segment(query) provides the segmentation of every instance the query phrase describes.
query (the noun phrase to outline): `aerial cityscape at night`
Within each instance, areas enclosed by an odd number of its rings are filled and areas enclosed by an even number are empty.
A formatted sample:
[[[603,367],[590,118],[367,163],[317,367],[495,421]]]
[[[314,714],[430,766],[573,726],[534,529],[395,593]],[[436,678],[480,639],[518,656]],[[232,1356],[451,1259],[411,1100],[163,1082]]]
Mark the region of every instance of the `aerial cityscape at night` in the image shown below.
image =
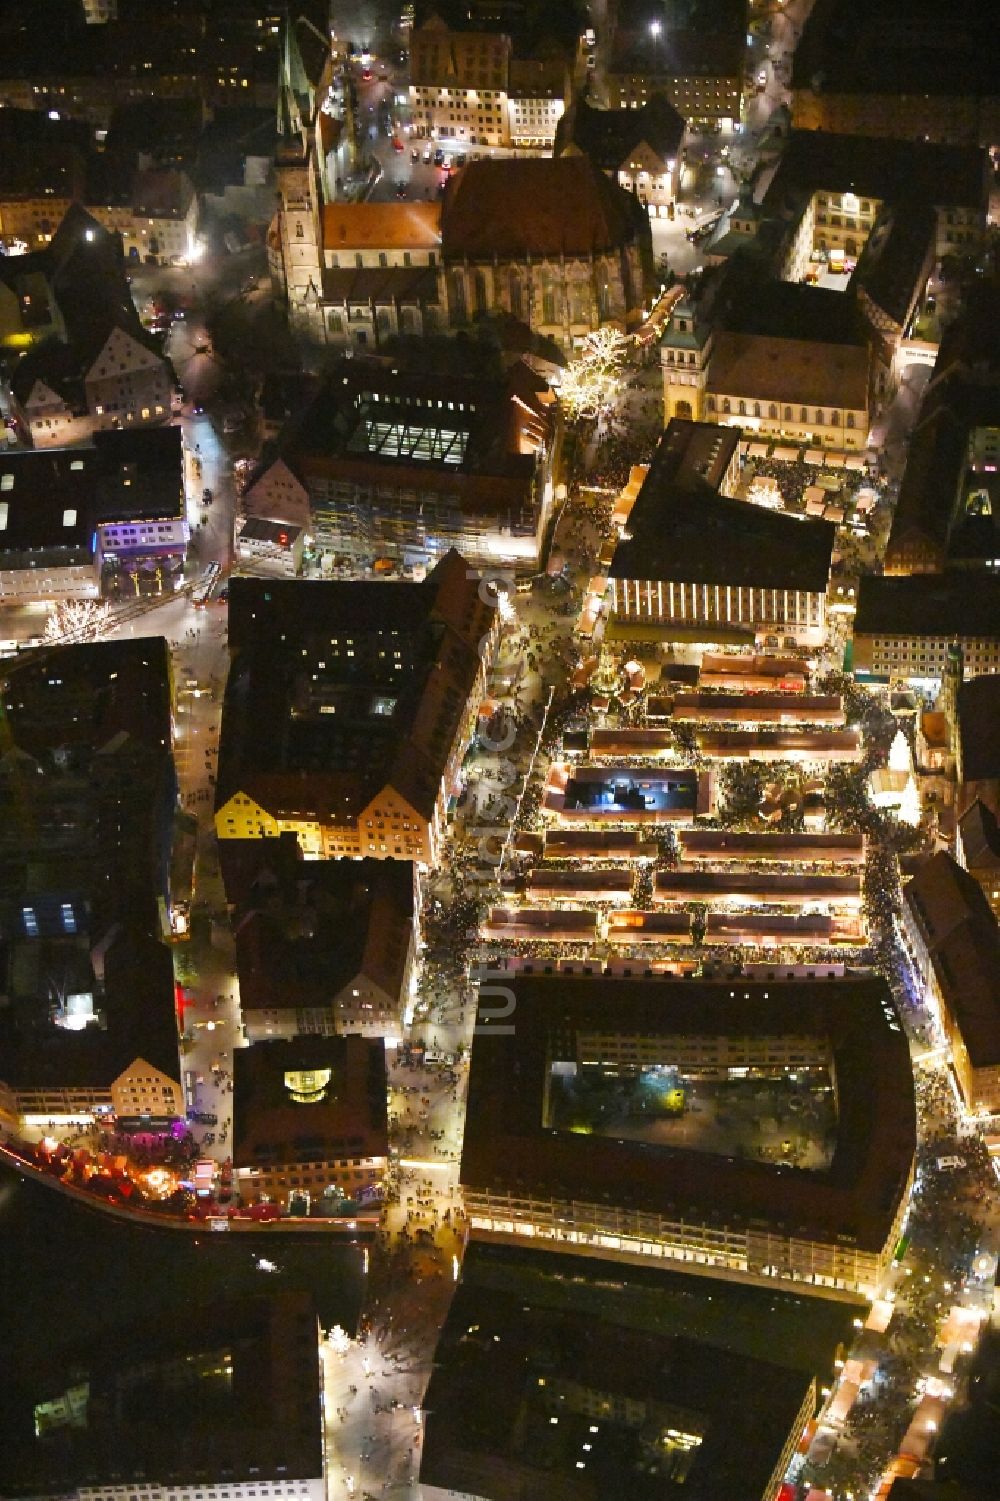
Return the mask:
[[[137,0],[27,0],[0,15],[0,1501],[1000,1501],[1000,10],[970,0]]]

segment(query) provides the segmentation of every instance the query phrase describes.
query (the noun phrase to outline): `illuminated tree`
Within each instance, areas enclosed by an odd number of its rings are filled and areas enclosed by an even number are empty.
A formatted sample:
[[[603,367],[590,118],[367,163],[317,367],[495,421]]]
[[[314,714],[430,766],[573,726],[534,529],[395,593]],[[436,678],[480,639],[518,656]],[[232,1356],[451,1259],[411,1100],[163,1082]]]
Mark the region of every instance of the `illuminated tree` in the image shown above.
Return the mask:
[[[912,827],[916,827],[920,824],[921,812],[919,794],[915,780],[910,775],[903,792],[898,814],[899,820]]]
[[[563,374],[560,387],[560,398],[570,420],[596,419],[612,407],[620,389],[627,344],[625,336],[614,328],[604,327],[588,335],[578,357],[568,365]]]
[[[66,600],[57,602],[46,621],[44,631],[44,641],[54,643],[67,640],[74,641],[97,639],[109,626],[111,619],[111,607],[107,602],[96,600]]]

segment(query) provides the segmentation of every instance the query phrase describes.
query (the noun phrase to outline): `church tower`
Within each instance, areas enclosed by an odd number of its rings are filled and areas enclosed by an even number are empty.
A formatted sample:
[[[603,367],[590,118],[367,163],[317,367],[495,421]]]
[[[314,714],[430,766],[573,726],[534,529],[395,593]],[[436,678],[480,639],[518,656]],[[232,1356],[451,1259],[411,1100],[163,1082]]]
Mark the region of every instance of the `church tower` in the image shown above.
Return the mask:
[[[685,292],[674,307],[660,343],[664,398],[664,427],[674,417],[700,421],[704,419],[704,392],[711,346],[711,332],[699,317],[695,301]]]
[[[304,67],[296,27],[303,24],[315,31],[307,21],[293,22],[286,13],[284,29],[277,106],[278,144],[275,161],[275,173],[280,202],[269,236],[270,247],[280,267],[278,271],[287,301],[291,332],[314,341],[323,341],[324,333],[320,303],[322,292],[322,205],[317,178],[312,126],[316,110],[316,95]]]
[[[945,716],[948,728],[951,753],[956,756],[958,747],[958,700],[964,676],[964,660],[962,647],[956,641],[947,647],[945,663],[942,672],[941,685],[936,706]]]

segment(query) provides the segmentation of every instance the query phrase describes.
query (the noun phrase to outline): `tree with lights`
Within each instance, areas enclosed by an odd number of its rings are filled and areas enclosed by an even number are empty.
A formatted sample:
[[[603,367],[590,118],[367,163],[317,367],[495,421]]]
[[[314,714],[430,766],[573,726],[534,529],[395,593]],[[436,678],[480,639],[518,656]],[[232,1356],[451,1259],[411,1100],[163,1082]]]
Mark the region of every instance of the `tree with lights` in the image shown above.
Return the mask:
[[[625,336],[617,329],[605,327],[588,334],[578,357],[568,365],[563,374],[560,387],[560,398],[570,420],[590,420],[600,417],[612,406],[620,388],[627,343]]]
[[[85,599],[81,600],[65,600],[57,602],[46,621],[44,631],[44,641],[54,643],[67,639],[82,640],[97,639],[107,628],[111,619],[111,607],[106,601]]]

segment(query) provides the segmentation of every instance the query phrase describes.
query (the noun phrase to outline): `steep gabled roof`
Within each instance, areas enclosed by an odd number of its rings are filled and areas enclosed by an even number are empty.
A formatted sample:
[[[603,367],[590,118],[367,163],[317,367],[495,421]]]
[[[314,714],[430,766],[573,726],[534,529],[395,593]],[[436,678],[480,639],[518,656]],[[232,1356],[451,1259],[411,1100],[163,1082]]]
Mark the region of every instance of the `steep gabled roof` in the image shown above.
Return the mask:
[[[958,695],[958,719],[961,775],[964,781],[1000,780],[1000,676],[991,674],[970,679],[962,683]]]
[[[654,94],[641,109],[597,109],[581,98],[560,120],[556,135],[555,152],[557,156],[573,145],[606,171],[618,170],[644,141],[663,161],[676,158],[685,129],[685,121],[664,95]]]
[[[340,251],[395,249],[437,250],[441,243],[441,208],[438,202],[345,203],[340,201],[325,204],[323,214],[323,244],[325,252],[335,254]]]
[[[588,157],[564,156],[556,158],[518,159],[472,162],[451,179],[444,199],[442,221],[443,250],[446,259],[514,259],[566,255],[584,256],[615,250],[637,239],[645,217],[635,199],[611,182]]]

